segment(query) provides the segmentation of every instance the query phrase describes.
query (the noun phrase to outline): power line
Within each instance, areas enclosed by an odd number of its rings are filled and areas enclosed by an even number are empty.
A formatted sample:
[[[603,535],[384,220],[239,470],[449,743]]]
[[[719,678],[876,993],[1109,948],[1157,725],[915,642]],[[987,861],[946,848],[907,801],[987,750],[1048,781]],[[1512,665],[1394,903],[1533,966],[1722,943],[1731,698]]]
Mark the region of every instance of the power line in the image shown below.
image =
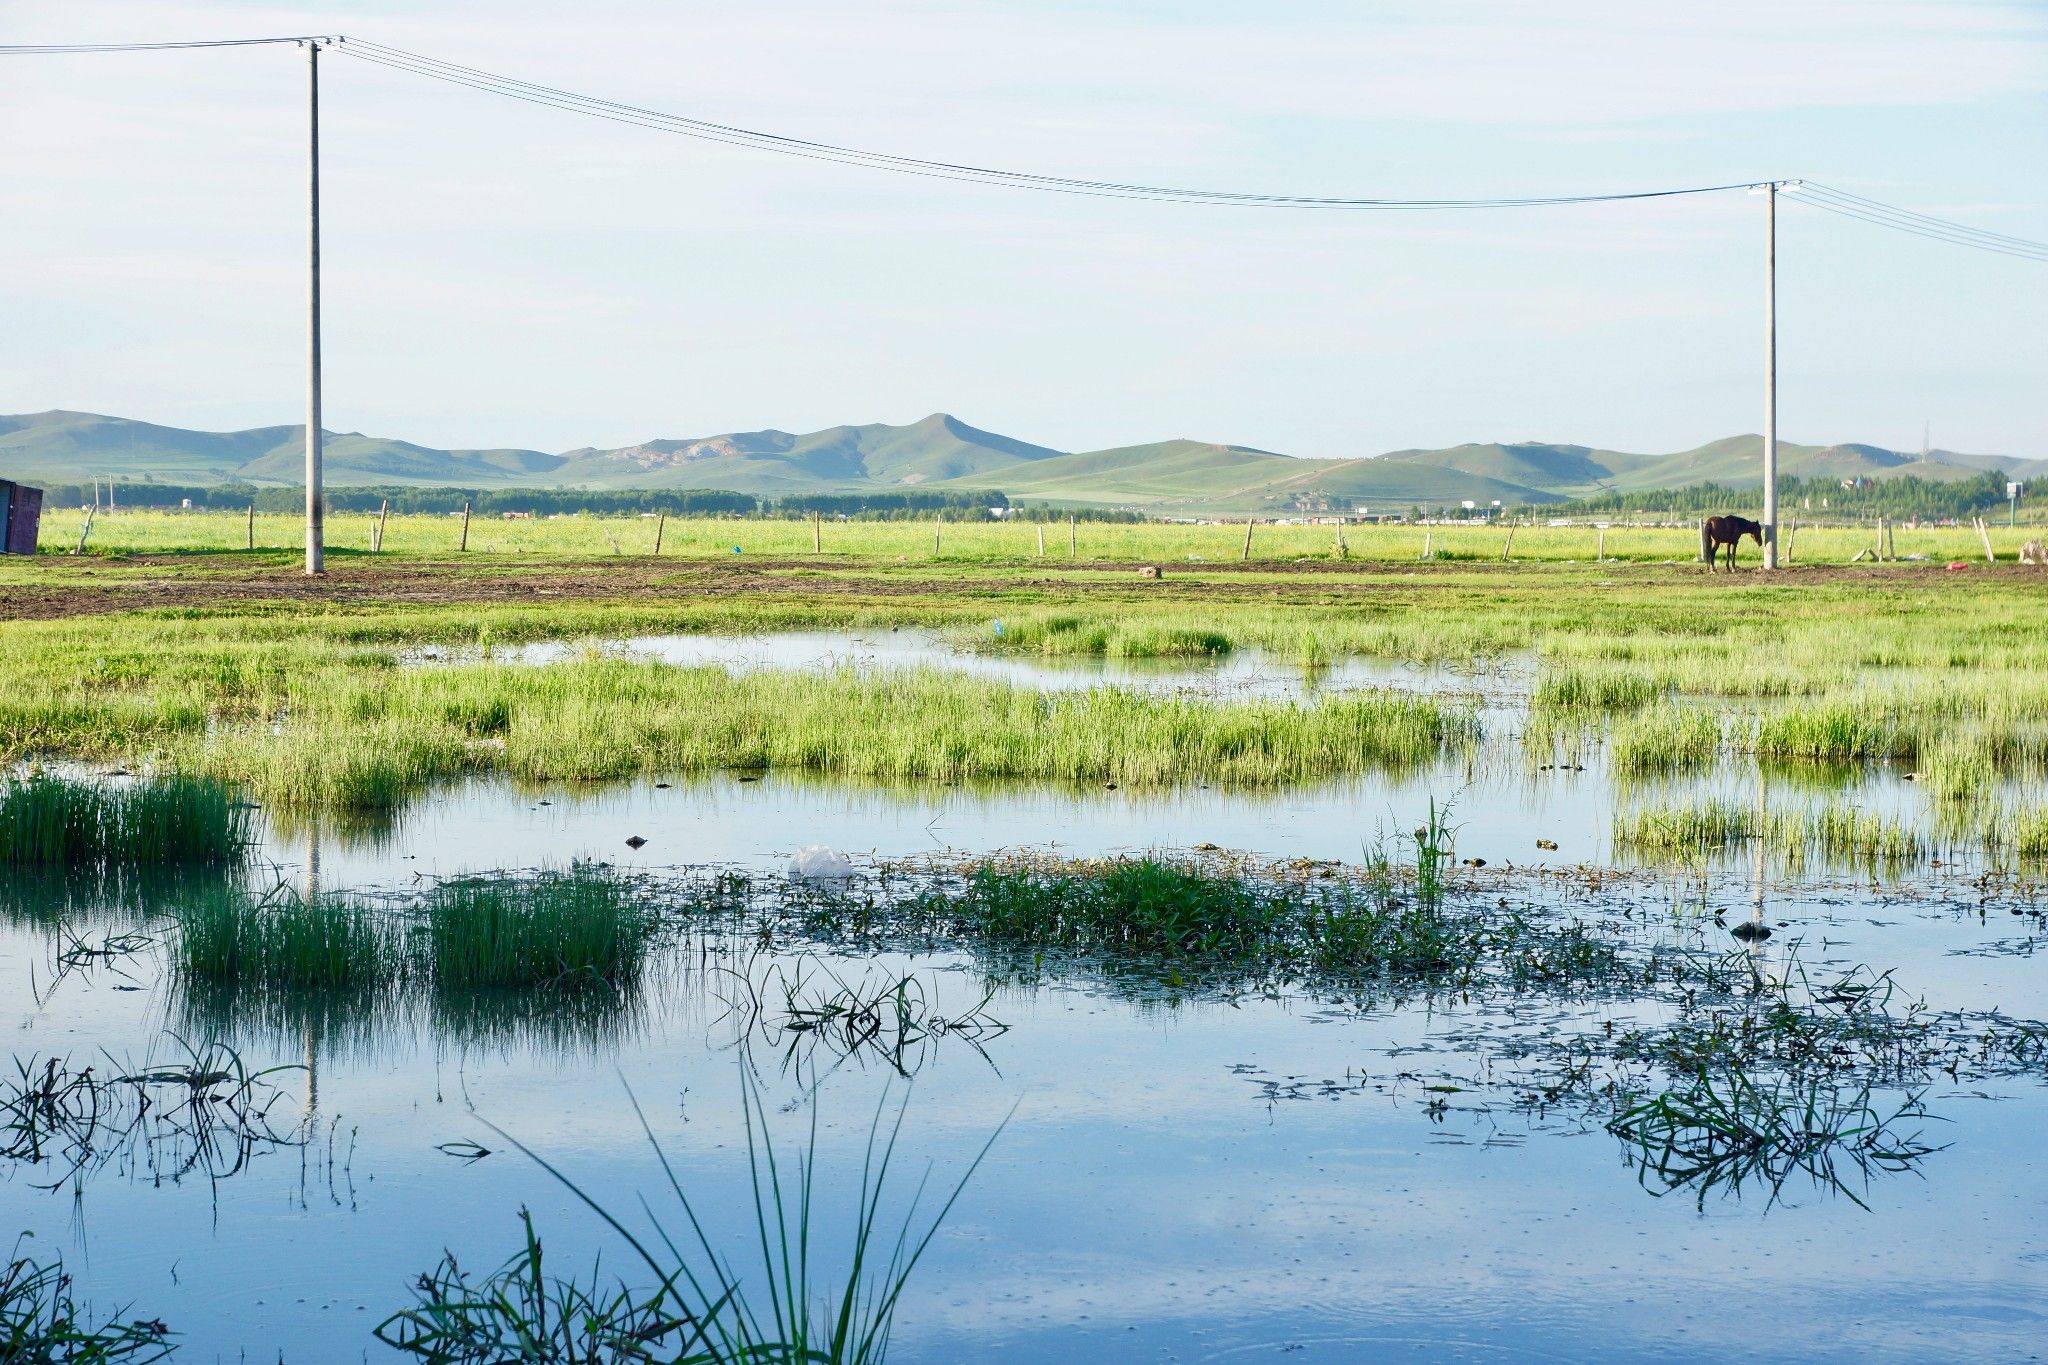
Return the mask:
[[[1863,222],[1939,242],[2035,261],[2048,261],[2048,243],[1993,232],[1901,208],[1808,181],[1790,201]]]
[[[659,111],[520,80],[366,40],[351,40],[337,49],[344,54],[401,71],[527,102],[664,132],[799,157],[938,178],[1070,194],[1214,205],[1362,210],[1435,210],[1553,206],[1675,197],[1756,188],[1759,182],[1709,185],[1617,193],[1458,199],[1339,198],[1162,186],[1044,175],[912,157],[796,138]],[[2048,243],[1996,233],[1894,206],[1812,182],[1804,182],[1794,200],[1847,217],[1929,239],[2032,260],[2048,260]]]
[[[1419,210],[1539,207],[1652,199],[1716,193],[1749,188],[1752,181],[1623,192],[1464,198],[1414,198],[1313,196],[1112,181],[1041,174],[903,155],[783,135],[675,114],[528,82],[366,40],[350,39],[334,50],[357,59],[492,94],[664,132],[799,157],[929,177],[1071,194],[1230,206],[1359,210]]]
[[[316,42],[333,43],[341,41],[340,35],[302,35],[292,36],[235,39],[79,44],[0,45],[0,55],[54,55],[238,47]]]
[[[2038,248],[2045,244],[2033,240],[1974,228],[1934,216],[1903,209],[1832,187],[1807,181],[1808,188],[1823,195],[1871,210],[1878,211],[1925,225],[1965,232],[1990,240],[2025,248]]]
[[[1219,206],[1367,211],[1428,211],[1547,207],[1684,197],[1758,188],[1769,183],[1798,188],[1792,202],[1924,239],[2035,261],[2048,261],[2048,242],[1998,233],[1896,206],[1814,182],[1739,182],[1619,192],[1459,198],[1398,198],[1378,196],[1316,196],[1150,184],[1051,175],[917,157],[785,135],[648,108],[527,81],[368,40],[331,35],[144,43],[0,45],[0,55],[91,53],[315,43],[364,62],[514,100],[650,130],[788,156],[923,177],[1071,195]]]

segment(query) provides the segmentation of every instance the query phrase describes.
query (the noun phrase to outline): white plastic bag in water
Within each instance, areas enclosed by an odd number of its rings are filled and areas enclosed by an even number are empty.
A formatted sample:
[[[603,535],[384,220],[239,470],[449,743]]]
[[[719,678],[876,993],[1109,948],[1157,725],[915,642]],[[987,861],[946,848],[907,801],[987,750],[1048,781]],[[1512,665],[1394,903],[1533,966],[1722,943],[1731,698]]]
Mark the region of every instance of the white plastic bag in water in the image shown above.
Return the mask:
[[[804,880],[846,880],[854,875],[854,867],[849,857],[821,844],[813,844],[800,849],[790,860],[787,871],[789,876]]]

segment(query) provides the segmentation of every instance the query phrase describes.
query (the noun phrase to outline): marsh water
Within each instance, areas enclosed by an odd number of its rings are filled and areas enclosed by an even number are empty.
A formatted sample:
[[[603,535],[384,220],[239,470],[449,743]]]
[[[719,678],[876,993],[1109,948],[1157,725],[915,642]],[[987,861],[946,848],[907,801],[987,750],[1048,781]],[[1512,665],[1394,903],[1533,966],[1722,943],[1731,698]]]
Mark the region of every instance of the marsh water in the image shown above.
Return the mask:
[[[2048,1350],[2048,1094],[2029,1076],[1939,1078],[1923,1088],[1930,1155],[1842,1183],[1662,1188],[1601,1123],[1570,1107],[1517,1104],[1516,1068],[1532,1040],[1646,1021],[1664,1007],[1622,995],[1423,994],[1402,999],[1301,989],[1223,993],[1143,987],[1082,967],[987,986],[984,963],[956,949],[865,951],[765,937],[670,954],[623,1018],[484,1028],[428,1013],[349,1030],[247,1024],[234,1039],[250,1066],[278,1066],[276,1119],[295,1136],[215,1163],[134,1149],[52,1189],[48,1166],[16,1160],[0,1171],[5,1220],[64,1258],[93,1302],[168,1322],[187,1361],[394,1359],[369,1334],[447,1250],[480,1271],[512,1255],[528,1208],[557,1268],[635,1269],[573,1193],[511,1147],[514,1137],[633,1221],[675,1212],[633,1101],[742,1274],[753,1243],[742,1073],[759,1085],[780,1140],[801,1149],[813,1112],[828,1229],[844,1227],[877,1107],[907,1106],[897,1158],[946,1189],[996,1137],[910,1284],[896,1321],[894,1360],[2035,1360]],[[1308,676],[1250,654],[1208,666],[1039,663],[952,653],[934,638],[878,635],[616,642],[646,657],[735,668],[953,666],[1040,685],[1198,689],[1223,698],[1381,685],[1453,694],[1483,708],[1489,739],[1476,751],[1402,771],[1268,791],[853,785],[780,773],[681,775],[596,787],[477,780],[440,789],[382,821],[265,818],[256,874],[297,886],[402,893],[449,874],[604,860],[624,870],[733,869],[772,886],[797,849],[827,844],[862,868],[1024,850],[1075,856],[1216,846],[1275,862],[1357,859],[1449,801],[1459,855],[1450,896],[1525,901],[1542,914],[1710,952],[1735,948],[1728,929],[1760,914],[1775,932],[1754,953],[1815,972],[1869,965],[1932,1007],[2048,1019],[2037,900],[1963,849],[1904,866],[1778,865],[1741,851],[1680,866],[1635,865],[1612,845],[1613,811],[1661,792],[1788,804],[1819,799],[1814,784],[1733,761],[1661,785],[1619,781],[1596,747],[1562,767],[1536,762],[1516,743],[1527,669],[1404,669],[1350,662]],[[186,1023],[160,944],[63,970],[64,932],[99,938],[105,925],[20,912],[0,933],[15,1058],[135,1059]],[[982,1011],[995,1026],[895,1055],[837,1054],[764,1035],[729,1008],[742,980],[827,970],[856,983],[912,976],[943,1016]],[[1882,769],[1836,774],[1820,794],[1915,814],[1919,794]],[[582,646],[524,649],[516,661],[542,667]]]

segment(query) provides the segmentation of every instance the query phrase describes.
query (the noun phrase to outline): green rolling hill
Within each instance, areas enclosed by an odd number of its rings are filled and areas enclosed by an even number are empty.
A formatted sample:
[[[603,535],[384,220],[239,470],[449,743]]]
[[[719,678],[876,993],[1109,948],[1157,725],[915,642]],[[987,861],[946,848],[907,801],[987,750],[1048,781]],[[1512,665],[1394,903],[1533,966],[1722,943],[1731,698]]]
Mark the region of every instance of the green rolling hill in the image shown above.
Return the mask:
[[[1061,456],[1060,452],[981,430],[946,414],[934,414],[907,426],[880,424],[835,427],[803,435],[771,430],[678,440],[656,440],[612,451],[586,448],[568,452],[551,482],[559,485],[616,488],[721,489],[763,495],[824,491],[845,492],[880,486],[909,487],[961,480],[978,487],[998,487],[1009,468]]]
[[[551,453],[525,449],[441,449],[357,433],[329,433],[325,450],[326,477],[334,486],[403,484],[471,488],[519,487],[620,490],[725,490],[761,496],[874,491],[999,489],[1016,500],[1133,508],[1164,515],[1245,514],[1404,509],[1417,504],[1542,504],[1606,491],[1643,492],[1710,482],[1741,489],[1761,482],[1761,437],[1743,434],[1672,454],[1631,453],[1549,442],[1478,443],[1346,459],[1305,459],[1251,447],[1180,439],[1072,454],[977,428],[937,412],[911,424],[842,425],[808,433],[761,430]],[[0,478],[74,484],[107,474],[126,482],[285,486],[298,482],[303,460],[302,426],[271,426],[231,432],[203,432],[90,413],[55,411],[0,418]],[[2048,480],[2048,461],[1937,451],[1912,454],[1864,444],[1816,446],[1781,443],[1781,468],[1788,477],[1967,479],[1996,468],[2018,478]]]
[[[205,484],[238,481],[260,484],[291,484],[303,478],[304,425],[263,427],[233,432],[202,432],[89,413],[52,411],[24,416],[0,416],[0,477],[78,483],[103,474],[133,482]],[[338,483],[405,483],[447,485],[523,483],[550,477],[563,459],[533,450],[440,450],[391,439],[330,432],[322,455],[329,478]]]

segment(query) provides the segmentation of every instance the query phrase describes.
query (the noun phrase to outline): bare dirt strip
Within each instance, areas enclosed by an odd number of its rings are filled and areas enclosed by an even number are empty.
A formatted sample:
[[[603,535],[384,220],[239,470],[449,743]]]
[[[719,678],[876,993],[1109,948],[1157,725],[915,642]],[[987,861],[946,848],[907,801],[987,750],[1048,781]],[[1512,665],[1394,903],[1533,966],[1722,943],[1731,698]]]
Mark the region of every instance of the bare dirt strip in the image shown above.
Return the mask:
[[[432,561],[416,564],[331,562],[327,574],[314,579],[275,561],[259,565],[225,556],[163,555],[13,563],[0,587],[0,621],[50,619],[143,610],[222,610],[293,606],[390,607],[531,602],[675,601],[737,595],[785,599],[979,598],[1042,594],[1053,600],[1340,600],[1435,587],[1549,586],[1560,591],[1702,582],[1707,572],[1693,564],[1576,565],[1533,561],[1512,564],[1484,561],[1405,565],[1380,562],[1305,561],[1182,568],[1168,564],[1161,578],[1141,578],[1134,563],[960,565],[934,571],[862,561],[756,560],[745,563],[607,558],[540,562]],[[2048,592],[2048,573],[2029,567],[1972,563],[1966,573],[1944,573],[1942,565],[1799,565],[1768,577],[1751,570],[1715,579],[1732,587],[1786,584],[1889,587],[1992,578],[2039,582]]]

